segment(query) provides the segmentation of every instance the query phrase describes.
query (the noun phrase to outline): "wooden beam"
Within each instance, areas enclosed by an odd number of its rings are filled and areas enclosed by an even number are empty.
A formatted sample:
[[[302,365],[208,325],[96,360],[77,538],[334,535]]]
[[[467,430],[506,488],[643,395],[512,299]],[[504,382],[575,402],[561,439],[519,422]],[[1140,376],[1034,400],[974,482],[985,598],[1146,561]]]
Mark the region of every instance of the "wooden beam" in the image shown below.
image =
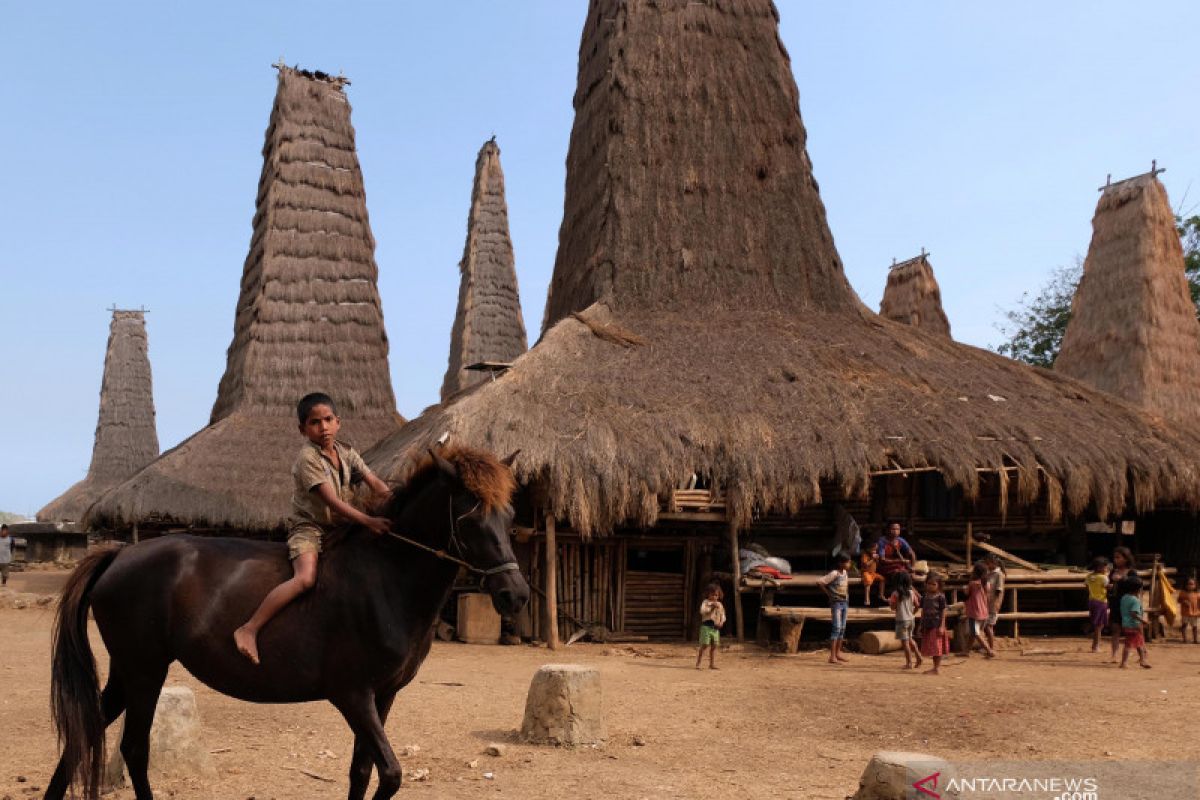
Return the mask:
[[[996,555],[1024,568],[1039,572],[1046,571],[1038,565],[1020,558],[1004,550],[989,543],[980,541],[976,541],[974,545],[985,551]]]
[[[921,548],[926,548],[947,557],[951,561],[955,563],[965,563],[961,557],[955,554],[948,549],[939,545],[935,542],[925,539],[920,539]]]
[[[559,643],[557,587],[557,554],[555,520],[553,514],[547,510],[545,517],[546,538],[545,557],[545,584],[547,631],[547,642],[550,650],[557,650]]]
[[[736,637],[739,642],[744,641],[745,631],[744,615],[740,589],[741,579],[738,532],[735,524],[729,520],[728,527],[728,532],[731,551],[733,582],[733,596],[732,601],[735,607]]]
[[[663,521],[702,522],[722,523],[727,521],[727,516],[723,513],[711,512],[675,512],[666,511],[658,513],[658,520]]]

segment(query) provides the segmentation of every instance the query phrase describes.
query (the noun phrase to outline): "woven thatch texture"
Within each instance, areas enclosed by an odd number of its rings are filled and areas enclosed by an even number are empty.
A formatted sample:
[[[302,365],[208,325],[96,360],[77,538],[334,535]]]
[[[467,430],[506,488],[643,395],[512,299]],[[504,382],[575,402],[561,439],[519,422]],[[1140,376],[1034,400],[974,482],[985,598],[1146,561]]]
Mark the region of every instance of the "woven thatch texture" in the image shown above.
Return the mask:
[[[336,398],[343,421],[343,438],[363,449],[396,429],[402,421],[396,412],[387,361],[388,345],[377,287],[377,268],[347,98],[339,81],[313,78],[283,67],[266,137],[251,242],[244,268],[232,339],[210,426],[167,453],[104,498],[89,514],[92,524],[117,527],[154,518],[180,524],[260,530],[279,527],[288,513],[290,464],[303,441],[296,429],[295,402],[307,392],[324,391]]]
[[[461,275],[457,311],[452,330],[448,367],[441,390],[442,400],[487,378],[485,373],[466,371],[464,367],[482,362],[510,363],[527,350],[527,338],[520,305],[512,242],[509,233],[508,216],[499,148],[493,139],[484,144],[478,154],[463,258],[459,265]]]
[[[87,476],[38,512],[37,520],[49,522],[82,520],[85,511],[99,496],[136,472],[159,455],[159,446],[156,432],[151,369],[148,356],[148,341],[143,311],[114,310],[104,363],[99,412],[91,461]]]
[[[942,305],[940,290],[927,256],[922,255],[896,265],[890,269],[879,313],[888,319],[918,327],[930,332],[950,337],[950,325]]]
[[[554,325],[505,375],[430,410],[365,455],[378,472],[401,480],[443,431],[461,443],[505,453],[520,449],[514,470],[538,500],[583,533],[607,531],[622,523],[653,524],[661,502],[681,479],[696,470],[727,490],[734,523],[745,525],[756,510],[792,511],[819,498],[820,480],[834,479],[850,492],[867,489],[869,472],[899,464],[936,467],[972,495],[978,488],[978,468],[1020,467],[1002,474],[1030,501],[1045,484],[1053,511],[1093,507],[1103,515],[1123,508],[1130,497],[1143,509],[1167,497],[1200,506],[1200,439],[1160,425],[1130,405],[1076,382],[873,314],[861,305],[845,283],[805,152],[796,89],[769,2],[593,1],[584,32],[560,244],[547,317]]]
[[[592,1],[581,42],[575,118],[567,161],[568,189],[544,328],[604,298],[617,310],[673,308],[684,295],[693,308],[801,310],[810,307],[849,309],[861,305],[846,279],[830,232],[806,150],[806,133],[798,112],[798,91],[778,31],[776,10],[768,0],[630,2]]]
[[[1174,225],[1174,215],[1164,187],[1152,174],[1114,184],[1102,193],[1093,220],[1093,235],[1085,262],[1083,276],[1072,304],[1072,315],[1053,369],[1084,381],[1178,423],[1193,427],[1200,426],[1200,330],[1185,274],[1183,249]]]

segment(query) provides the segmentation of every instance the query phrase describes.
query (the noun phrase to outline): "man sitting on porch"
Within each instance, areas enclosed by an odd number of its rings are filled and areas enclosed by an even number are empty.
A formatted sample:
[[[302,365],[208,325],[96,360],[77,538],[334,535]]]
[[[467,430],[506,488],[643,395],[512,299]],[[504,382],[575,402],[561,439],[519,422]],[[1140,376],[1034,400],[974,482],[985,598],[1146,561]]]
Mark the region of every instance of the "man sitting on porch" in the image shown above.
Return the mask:
[[[917,561],[916,553],[909,543],[901,536],[901,524],[897,521],[893,520],[888,522],[885,532],[876,545],[876,555],[879,573],[885,578],[885,590],[889,597],[894,589],[895,575],[905,572],[911,573]]]

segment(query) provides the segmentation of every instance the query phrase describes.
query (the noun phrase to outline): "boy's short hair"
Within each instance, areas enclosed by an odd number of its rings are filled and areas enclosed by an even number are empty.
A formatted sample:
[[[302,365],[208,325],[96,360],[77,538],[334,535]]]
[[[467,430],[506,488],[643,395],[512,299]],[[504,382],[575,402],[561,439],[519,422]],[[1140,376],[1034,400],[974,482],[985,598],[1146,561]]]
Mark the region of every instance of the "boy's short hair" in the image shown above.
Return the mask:
[[[333,400],[329,395],[319,392],[315,392],[306,395],[300,399],[297,405],[297,413],[300,424],[304,424],[313,408],[319,405],[328,405],[335,415],[337,414],[337,409]]]
[[[1118,584],[1118,589],[1122,595],[1134,594],[1140,592],[1143,585],[1139,576],[1135,573],[1131,573],[1121,578]]]
[[[1098,572],[1104,569],[1109,563],[1107,558],[1103,556],[1097,556],[1092,561],[1091,566],[1092,572]]]
[[[836,557],[835,562],[839,564],[844,563],[849,563],[853,560],[850,554],[843,551]]]

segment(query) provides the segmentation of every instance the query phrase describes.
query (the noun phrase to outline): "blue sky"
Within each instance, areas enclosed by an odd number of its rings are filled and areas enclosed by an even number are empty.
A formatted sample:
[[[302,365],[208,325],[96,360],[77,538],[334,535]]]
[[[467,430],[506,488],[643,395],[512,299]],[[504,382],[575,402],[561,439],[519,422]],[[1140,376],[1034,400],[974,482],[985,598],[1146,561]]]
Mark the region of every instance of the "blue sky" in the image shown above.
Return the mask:
[[[202,3],[2,3],[0,104],[7,112],[0,139],[7,167],[0,203],[0,309],[8,440],[0,509],[31,513],[87,472],[111,304],[147,307],[160,442],[165,450],[206,423],[224,365],[250,226],[277,59],[347,75],[374,234],[398,409],[409,417],[436,400],[445,363],[476,151],[495,132],[500,145],[527,326],[537,331],[557,245],[580,29],[587,4],[566,0],[352,3],[213,2]],[[812,158],[836,241],[855,289],[876,308],[891,260],[930,249],[956,339],[983,346],[997,343],[1001,310],[1087,248],[1097,188],[1110,171],[1115,178],[1145,171],[1158,158],[1173,203],[1200,204],[1200,105],[1196,101],[1199,3],[1090,0],[886,3],[781,1],[782,37],[792,56]]]

